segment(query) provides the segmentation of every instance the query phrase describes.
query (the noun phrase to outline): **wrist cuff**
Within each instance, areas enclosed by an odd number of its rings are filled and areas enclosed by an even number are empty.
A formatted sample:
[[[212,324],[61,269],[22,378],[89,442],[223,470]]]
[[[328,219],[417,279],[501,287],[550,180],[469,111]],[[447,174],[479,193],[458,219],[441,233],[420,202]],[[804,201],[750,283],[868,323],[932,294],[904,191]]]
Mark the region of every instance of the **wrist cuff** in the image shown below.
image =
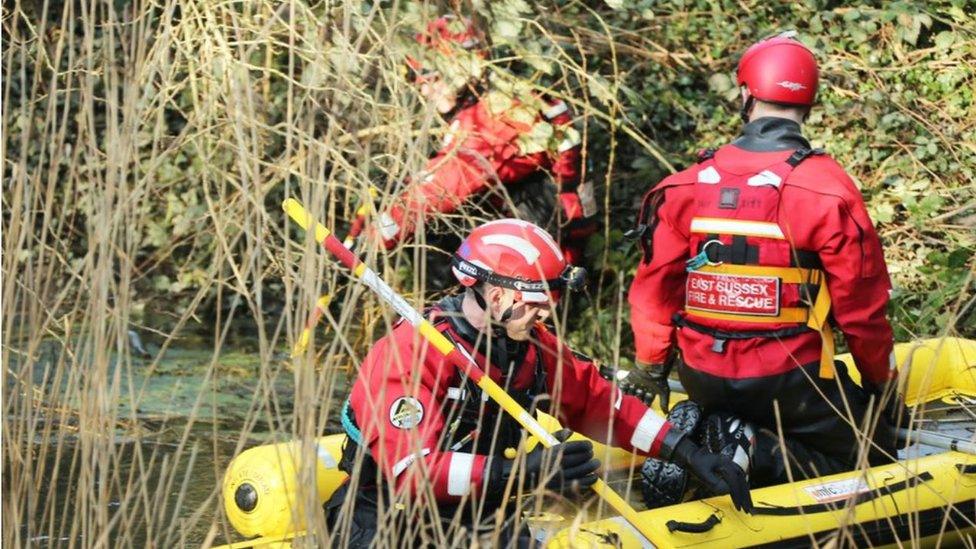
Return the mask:
[[[503,494],[507,483],[507,478],[511,470],[511,461],[499,455],[500,456],[490,456],[485,465],[485,471],[482,494],[491,500],[495,500]]]
[[[667,430],[662,441],[658,455],[659,458],[668,461],[673,461],[675,450],[680,442],[687,434],[679,429],[672,428]]]

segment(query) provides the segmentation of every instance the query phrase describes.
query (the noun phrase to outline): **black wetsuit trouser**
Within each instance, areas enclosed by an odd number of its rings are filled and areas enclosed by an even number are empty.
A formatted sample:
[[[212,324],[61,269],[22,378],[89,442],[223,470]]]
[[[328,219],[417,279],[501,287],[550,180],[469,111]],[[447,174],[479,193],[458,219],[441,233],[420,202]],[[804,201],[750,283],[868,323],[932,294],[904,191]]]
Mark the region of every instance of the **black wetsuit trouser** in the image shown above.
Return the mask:
[[[788,482],[787,467],[780,445],[780,429],[794,479],[809,478],[856,469],[859,449],[866,442],[854,429],[870,434],[874,442],[868,457],[872,465],[888,462],[896,451],[896,435],[894,429],[883,419],[875,425],[865,423],[870,396],[854,383],[842,362],[835,362],[836,379],[823,379],[818,376],[819,363],[813,363],[776,375],[752,378],[728,379],[711,375],[684,364],[678,366],[679,377],[690,398],[703,407],[705,414],[725,411],[759,427],[750,474],[750,484],[757,487]]]
[[[455,545],[466,546],[480,533],[472,529],[472,522],[463,519],[457,521],[456,509],[449,506],[439,510],[439,517],[420,517],[412,515],[409,509],[390,512],[389,508],[381,515],[378,505],[377,492],[375,488],[352,490],[348,483],[338,489],[324,505],[326,523],[332,536],[332,546],[362,548],[383,546],[400,547],[436,547],[434,535],[425,535],[424,529],[429,528],[432,520],[440,521],[444,531],[451,536],[462,535],[470,539]],[[507,520],[497,528],[497,547],[521,549],[531,547],[532,535],[524,521]],[[492,517],[492,510],[488,509],[482,514],[489,519],[479,521],[479,531],[493,533],[495,529]],[[347,518],[342,509],[344,501],[350,497],[354,499]],[[382,519],[385,535],[383,539],[377,539]]]

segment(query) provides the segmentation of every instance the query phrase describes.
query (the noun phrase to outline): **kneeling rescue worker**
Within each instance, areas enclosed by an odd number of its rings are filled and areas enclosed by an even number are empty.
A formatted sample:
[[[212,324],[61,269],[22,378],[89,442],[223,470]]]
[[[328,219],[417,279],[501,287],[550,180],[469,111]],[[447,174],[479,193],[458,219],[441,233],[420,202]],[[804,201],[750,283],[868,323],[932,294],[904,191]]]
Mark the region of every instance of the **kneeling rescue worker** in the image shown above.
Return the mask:
[[[567,495],[578,494],[596,481],[599,464],[589,440],[567,441],[569,430],[556,433],[561,443],[545,451],[540,447],[517,456],[511,449],[519,448],[525,435],[520,425],[415,332],[409,323],[400,321],[389,334],[377,341],[365,358],[341,416],[348,437],[340,467],[350,474],[350,481],[325,505],[335,541],[363,547],[375,540],[379,523],[385,532],[396,532],[398,543],[410,545],[437,539],[423,525],[461,525],[470,536],[486,528],[497,533],[496,544],[522,543],[516,529],[505,530],[510,496],[548,490]],[[578,287],[584,278],[581,270],[568,264],[554,239],[538,226],[522,220],[504,219],[477,226],[462,243],[453,259],[453,272],[464,290],[439,302],[426,313],[431,322],[527,410],[547,412],[583,435],[641,454],[671,460],[685,467],[716,493],[731,493],[736,507],[752,509],[744,472],[729,459],[706,452],[655,412],[601,377],[593,361],[572,352],[542,323],[552,314],[560,293]]]
[[[644,255],[629,293],[639,367],[624,380],[659,396],[666,411],[669,397],[667,378],[673,362],[691,401],[671,411],[680,427],[702,436],[710,450],[737,456],[737,462],[747,466],[751,454],[750,482],[752,487],[787,482],[787,460],[781,456],[776,423],[781,425],[793,475],[800,478],[853,470],[866,437],[850,426],[863,427],[872,397],[887,412],[874,430],[868,458],[873,465],[894,454],[895,439],[890,417],[905,410],[894,394],[893,334],[885,313],[891,287],[879,239],[855,183],[831,157],[811,147],[800,128],[815,100],[819,74],[814,56],[802,43],[785,34],[750,46],[738,64],[738,82],[742,88],[744,131],[732,144],[700,154],[699,163],[658,183],[644,198],[637,229]],[[675,469],[653,461],[644,467],[652,494],[663,502],[682,496],[659,487],[684,488],[684,480],[669,477]],[[833,327],[842,331],[861,375],[863,389],[855,385],[842,363],[833,361]],[[674,340],[682,359],[672,360]]]

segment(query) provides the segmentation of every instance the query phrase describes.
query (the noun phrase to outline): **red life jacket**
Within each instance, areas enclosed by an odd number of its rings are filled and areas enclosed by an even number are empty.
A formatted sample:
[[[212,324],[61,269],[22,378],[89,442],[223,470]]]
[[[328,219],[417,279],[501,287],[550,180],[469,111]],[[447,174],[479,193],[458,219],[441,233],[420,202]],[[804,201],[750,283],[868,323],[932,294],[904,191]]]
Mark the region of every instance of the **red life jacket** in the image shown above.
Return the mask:
[[[756,173],[736,174],[720,168],[713,158],[714,150],[701,154],[695,185],[695,208],[689,230],[689,248],[695,255],[687,260],[686,296],[684,310],[675,315],[675,324],[714,336],[714,350],[720,352],[726,340],[762,337],[787,337],[810,329],[820,332],[823,340],[820,371],[821,377],[832,378],[834,346],[828,319],[830,299],[822,266],[815,252],[797,249],[778,223],[781,189],[795,167],[811,155],[823,152],[802,147],[785,160],[769,166]],[[650,206],[645,199],[644,211]]]

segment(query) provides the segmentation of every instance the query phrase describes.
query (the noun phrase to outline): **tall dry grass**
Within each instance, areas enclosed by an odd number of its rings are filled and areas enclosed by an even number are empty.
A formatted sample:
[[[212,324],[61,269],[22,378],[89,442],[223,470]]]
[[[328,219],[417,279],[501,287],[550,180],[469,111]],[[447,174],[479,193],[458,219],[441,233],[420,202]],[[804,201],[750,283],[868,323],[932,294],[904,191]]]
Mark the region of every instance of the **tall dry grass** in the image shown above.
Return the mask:
[[[336,277],[324,280],[322,264],[311,259],[300,264],[284,245],[284,222],[267,194],[299,193],[321,211],[333,210],[364,183],[371,159],[368,143],[350,139],[348,128],[375,127],[409,105],[379,104],[372,90],[361,87],[362,73],[375,68],[377,38],[348,27],[365,19],[340,4],[316,13],[301,4],[140,2],[125,6],[109,2],[5,4],[4,171],[4,499],[4,544],[23,546],[46,542],[67,546],[194,545],[184,537],[202,524],[226,537],[228,528],[219,517],[216,484],[206,500],[187,505],[182,496],[201,469],[213,468],[210,478],[220,478],[226,455],[208,464],[195,461],[200,445],[215,444],[192,433],[198,410],[212,405],[214,384],[205,383],[185,419],[176,449],[161,450],[136,414],[119,414],[122,398],[138,409],[142,387],[132,381],[153,371],[164,352],[194,323],[205,300],[216,300],[214,358],[206,381],[211,381],[234,316],[253,317],[261,368],[254,376],[266,380],[274,362],[273,352],[294,330],[294,315],[321,285],[334,286]],[[163,348],[149,364],[132,361],[128,330],[150,331],[132,317],[136,288],[172,255],[188,250],[212,258],[202,267],[201,284],[170,327],[158,334]],[[296,369],[299,406],[283,437],[318,433],[328,406],[333,369],[327,359],[320,377],[310,366]],[[145,238],[173,193],[192,193],[201,207],[186,222],[196,230],[145,251]],[[293,306],[279,319],[265,319],[263,284],[286,270],[285,297]],[[392,157],[416,163],[418,146],[390,131]],[[298,69],[326,64],[328,55],[351,64],[335,71]],[[264,392],[256,392],[251,417],[266,415]],[[275,73],[270,63],[278,55],[288,56],[288,73]],[[270,118],[268,104],[286,102],[284,120]],[[355,37],[359,43],[330,44],[331,34]],[[160,170],[182,171],[166,181]],[[172,119],[182,119],[182,127],[173,132]],[[247,441],[249,422],[238,438]]]
[[[342,292],[346,279],[306,242],[293,238],[277,205],[283,196],[297,196],[326,220],[338,219],[366,197],[370,182],[386,190],[420,168],[441,126],[402,78],[398,40],[409,17],[356,2],[169,2],[16,2],[4,4],[3,181],[4,544],[12,546],[184,546],[232,537],[219,508],[219,486],[215,483],[208,496],[193,502],[187,491],[199,478],[220,479],[228,458],[243,447],[256,423],[270,424],[275,439],[314,439],[337,410],[335,382],[361,359],[375,330],[388,328],[393,319],[358,288]],[[137,410],[165,353],[212,319],[213,356],[193,405],[167,427],[180,435],[164,444]],[[252,327],[260,365],[250,410],[238,434],[227,434],[218,422],[198,422],[202,411],[215,410],[220,357],[242,317]],[[343,295],[345,301],[328,319],[333,336],[282,372],[278,352],[296,335],[320,292]],[[279,412],[272,382],[277,375],[294,375],[294,410]],[[194,281],[179,299],[147,298],[158,278]],[[135,359],[129,331],[151,335],[160,348],[150,360]],[[369,259],[391,273],[424,248],[416,245],[400,254]],[[158,325],[140,313],[147,304],[170,315]],[[423,287],[422,272],[408,286]],[[308,516],[318,504],[308,495]],[[268,308],[284,302],[280,315]],[[223,445],[236,440],[230,456]]]

